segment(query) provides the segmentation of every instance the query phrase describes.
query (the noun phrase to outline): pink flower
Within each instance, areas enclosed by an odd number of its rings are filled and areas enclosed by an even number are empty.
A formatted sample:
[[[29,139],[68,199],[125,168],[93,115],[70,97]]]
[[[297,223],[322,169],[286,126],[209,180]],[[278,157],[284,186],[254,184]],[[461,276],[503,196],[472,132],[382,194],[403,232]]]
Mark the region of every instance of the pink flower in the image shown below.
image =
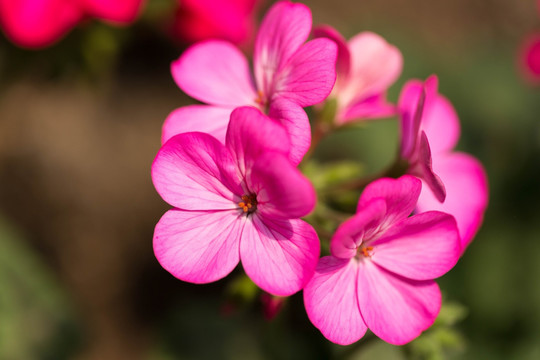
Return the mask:
[[[176,36],[183,39],[188,42],[192,43],[209,39],[223,39],[235,44],[243,44],[249,39],[255,27],[255,21],[254,17],[255,13],[257,0],[180,0],[178,9],[173,26],[173,30]]]
[[[196,132],[184,133],[171,138],[158,153],[152,167],[152,178],[156,189],[163,199],[176,208],[166,212],[156,226],[154,236],[154,251],[160,264],[178,279],[195,283],[208,283],[223,278],[235,268],[240,259],[247,274],[260,288],[275,295],[284,296],[292,294],[303,288],[314,272],[320,250],[317,234],[311,226],[298,218],[309,213],[315,205],[315,194],[310,182],[290,163],[288,136],[282,126],[253,107],[241,107],[232,112],[224,145],[209,134]]]
[[[251,105],[269,113],[273,118],[276,113],[286,116],[289,121],[284,124],[290,135],[290,140],[293,145],[303,155],[309,146],[311,136],[308,118],[302,108],[323,101],[330,92],[335,81],[335,64],[337,53],[336,45],[328,39],[315,39],[304,44],[311,30],[311,12],[305,5],[282,1],[272,6],[263,20],[255,42],[254,63],[254,78],[251,73],[247,59],[236,47],[226,41],[210,40],[191,46],[171,67],[173,77],[180,88],[190,96],[208,105],[192,105],[175,110],[166,120],[163,127],[162,142],[166,141],[173,135],[188,131],[201,131],[211,134],[221,141],[224,140],[230,113],[236,106]]]
[[[39,48],[51,45],[62,37],[86,17],[93,17],[118,24],[125,24],[133,21],[139,12],[143,0],[113,0],[109,1],[101,0],[0,0],[0,26],[11,41],[20,46],[31,48]]]
[[[536,85],[540,84],[540,33],[534,33],[536,34],[531,34],[525,38],[520,48],[519,55],[519,67],[522,74],[524,78],[532,84]]]
[[[392,116],[396,114],[395,106],[386,102],[386,91],[397,79],[402,71],[403,59],[399,50],[394,46],[389,44],[380,36],[371,32],[361,32],[347,42],[340,33],[330,26],[322,26],[314,29],[314,36],[319,37],[326,37],[334,41],[338,45],[337,78],[334,88],[330,97],[336,98],[338,107],[335,121],[340,124],[356,120],[379,118]]]
[[[416,146],[424,171],[424,176],[417,171],[410,172],[420,177],[428,186],[422,188],[417,207],[419,211],[438,210],[453,215],[457,222],[461,238],[461,246],[463,251],[471,241],[482,223],[488,200],[488,192],[487,177],[481,163],[469,154],[453,151],[458,141],[460,133],[459,120],[455,110],[450,102],[437,92],[438,81],[436,76],[430,76],[423,85],[421,81],[415,80],[409,81],[404,87],[400,100],[400,108],[406,108],[405,104],[423,103],[421,114],[415,119],[411,119],[411,111],[405,111],[402,120],[402,155],[405,159],[410,150],[415,148],[414,139],[414,134],[422,133],[422,137],[417,141]],[[433,182],[434,178],[444,184],[445,197],[443,202],[438,196],[437,189],[438,183]],[[430,178],[429,169],[434,176]]]
[[[455,220],[450,215],[434,211],[407,217],[413,210],[421,190],[421,181],[411,176],[406,175],[396,180],[387,178],[380,179],[367,186],[360,198],[356,215],[341,225],[331,240],[331,255],[320,259],[315,274],[304,290],[304,301],[308,316],[312,322],[330,341],[344,345],[350,344],[361,338],[368,328],[379,337],[387,342],[398,345],[407,343],[431,326],[440,310],[441,296],[438,286],[433,280],[449,271],[456,263],[460,254],[460,245]]]

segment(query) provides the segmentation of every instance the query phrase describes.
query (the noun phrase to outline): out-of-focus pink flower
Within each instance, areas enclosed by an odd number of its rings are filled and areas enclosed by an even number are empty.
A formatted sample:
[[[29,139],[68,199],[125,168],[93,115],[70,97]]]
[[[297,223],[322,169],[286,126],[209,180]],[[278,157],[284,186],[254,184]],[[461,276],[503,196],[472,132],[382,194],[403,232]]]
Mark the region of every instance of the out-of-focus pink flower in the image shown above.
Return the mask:
[[[254,32],[255,26],[255,16],[258,0],[180,0],[177,12],[173,25],[173,31],[175,36],[190,43],[211,39],[219,39],[226,40],[235,44],[242,44],[246,43]]]
[[[135,19],[141,7],[143,0],[0,0],[0,26],[8,38],[17,45],[30,48],[39,48],[51,45],[62,37],[86,17],[93,17],[117,24],[123,24],[131,22]]]
[[[331,39],[338,45],[337,78],[331,97],[337,99],[337,107],[336,122],[340,124],[356,120],[371,119],[392,116],[396,114],[396,107],[386,101],[386,91],[397,79],[402,71],[403,59],[399,50],[394,46],[389,44],[380,36],[371,32],[361,32],[347,42],[334,28],[325,25],[314,29],[314,36],[319,37],[325,37]]]
[[[263,292],[260,297],[263,308],[263,312],[264,316],[267,320],[271,320],[275,318],[283,308],[286,298],[284,297],[274,296],[267,293]]]
[[[315,203],[314,188],[289,160],[289,142],[287,133],[281,125],[251,106],[233,110],[224,145],[209,134],[197,132],[184,133],[171,138],[158,153],[152,167],[152,178],[156,189],[163,199],[176,208],[166,212],[156,226],[154,234],[154,250],[158,260],[164,268],[181,280],[196,283],[207,283],[223,278],[233,270],[241,259],[246,274],[261,288],[274,295],[287,296],[299,291],[312,276],[321,249],[316,232],[310,225],[299,219],[311,211]]]
[[[532,84],[536,85],[540,84],[540,33],[534,33],[536,34],[531,34],[525,38],[520,48],[519,53],[519,67],[522,74],[524,78]]]
[[[418,80],[409,81],[405,86],[400,99],[400,109],[402,109],[402,157],[407,159],[411,152],[418,151],[425,175],[428,169],[434,177],[426,176],[416,170],[410,172],[420,177],[428,186],[423,187],[418,203],[418,211],[437,210],[451,214],[456,218],[461,238],[461,244],[463,251],[472,240],[483,220],[483,216],[488,202],[488,192],[487,177],[481,163],[469,154],[454,151],[460,135],[459,119],[451,103],[437,91],[438,81],[434,75],[426,80],[425,84]],[[438,196],[439,183],[435,182],[434,178],[444,185],[445,198],[443,202]],[[419,103],[415,118],[412,114],[411,104]],[[419,143],[418,139],[418,134],[422,134]]]
[[[190,96],[209,105],[194,105],[180,108],[171,113],[163,125],[162,142],[166,141],[175,134],[190,131],[200,131],[209,133],[224,142],[230,112],[236,107],[246,105],[254,106],[274,117],[287,119],[284,124],[288,131],[293,148],[299,153],[293,155],[297,164],[309,147],[311,136],[309,122],[307,116],[302,108],[323,101],[331,91],[335,81],[335,64],[337,53],[337,47],[333,41],[321,38],[304,43],[308,37],[311,29],[311,12],[305,5],[284,1],[274,4],[263,20],[255,42],[254,63],[254,77],[252,74],[247,60],[240,50],[227,41],[209,40],[190,47],[171,67],[173,77],[179,87]]]
[[[304,290],[304,301],[309,318],[325,337],[336,343],[344,345],[350,344],[361,338],[368,328],[379,337],[387,342],[398,345],[411,341],[432,325],[440,309],[441,295],[438,286],[433,280],[449,271],[457,262],[461,250],[455,219],[450,215],[435,211],[423,213],[408,217],[415,207],[421,188],[421,182],[413,176],[406,175],[396,180],[387,178],[380,179],[368,185],[361,196],[356,214],[340,226],[331,241],[331,255],[320,259],[315,274]]]

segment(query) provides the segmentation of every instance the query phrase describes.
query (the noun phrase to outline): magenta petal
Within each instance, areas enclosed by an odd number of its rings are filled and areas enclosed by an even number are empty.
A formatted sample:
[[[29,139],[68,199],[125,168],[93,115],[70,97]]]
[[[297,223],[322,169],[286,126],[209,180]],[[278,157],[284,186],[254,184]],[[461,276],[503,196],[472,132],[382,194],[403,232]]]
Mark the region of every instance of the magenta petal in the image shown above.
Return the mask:
[[[523,40],[519,50],[518,59],[519,67],[524,79],[534,85],[540,84],[540,33],[533,33],[526,36]]]
[[[228,42],[217,40],[209,40],[192,46],[183,53],[180,58],[171,64],[171,71],[174,79],[179,87],[190,96],[205,103],[227,107],[233,107],[254,104],[257,97],[247,60],[240,50]]]
[[[331,253],[334,257],[347,259],[356,256],[358,247],[360,246],[363,240],[371,238],[375,232],[379,231],[379,227],[385,217],[387,209],[385,199],[375,198],[365,204],[360,211],[351,218],[342,223],[337,230],[331,240],[330,247]]]
[[[78,0],[85,9],[88,14],[106,20],[118,23],[128,23],[133,21],[137,16],[141,7],[143,0],[118,0],[114,1],[108,0]]]
[[[289,137],[284,127],[276,121],[265,115],[255,108],[246,106],[235,109],[231,114],[230,121],[226,137],[226,146],[231,152],[237,163],[241,175],[246,176],[247,170],[251,169],[255,160],[263,153],[270,151],[283,154],[288,156],[290,148]]]
[[[387,94],[382,93],[367,98],[353,104],[349,107],[342,109],[337,116],[340,123],[345,123],[353,120],[362,119],[375,119],[389,117],[396,115],[397,109],[395,105],[387,102],[385,98]]]
[[[457,144],[460,134],[460,126],[458,117],[456,112],[449,100],[441,95],[435,94],[435,96],[427,96],[420,130],[424,130],[429,140],[431,150],[434,155],[442,152],[451,151]]]
[[[281,154],[272,152],[268,152],[260,156],[256,161],[251,171],[246,180],[247,186],[251,192],[257,194],[258,210],[263,215],[285,219],[298,218],[306,215],[315,207],[316,197],[315,191],[309,180],[291,163],[287,157]]]
[[[441,204],[428,189],[423,189],[418,202],[418,211],[439,210],[450,214],[455,217],[461,237],[462,249],[465,250],[466,246],[471,242],[482,222],[483,218],[488,202],[488,189],[487,178],[484,169],[477,159],[465,153],[454,153],[446,155],[440,155],[434,159],[433,166],[445,184],[447,196],[445,202]]]
[[[243,223],[238,216],[238,211],[186,211],[175,209],[165,213],[156,226],[154,234],[153,244],[156,257],[162,266],[173,275],[182,280],[194,283],[207,283],[221,279],[231,272],[239,262],[239,244]]]
[[[425,181],[425,182],[431,190],[440,203],[446,199],[446,189],[441,179],[434,171],[432,165],[432,159],[430,147],[426,134],[422,131],[418,148],[418,158],[409,170],[409,173],[418,177]]]
[[[308,42],[304,45],[296,52],[285,66],[278,71],[272,94],[273,98],[282,97],[290,100],[298,104],[303,107],[313,105],[323,101],[331,92],[336,79],[336,74],[335,67],[337,55],[337,45],[329,39],[323,38],[319,38]]]
[[[335,343],[343,345],[347,345],[357,341],[364,335],[367,329],[359,310],[356,290],[358,266],[357,261],[337,258],[331,256],[327,256],[320,259],[313,277],[304,289],[304,300],[306,311],[310,320],[321,332],[326,338]]]
[[[276,3],[269,9],[262,22],[255,42],[254,61],[254,69],[257,86],[265,95],[269,95],[273,87],[276,72],[287,62],[292,55],[307,39],[312,26],[311,13],[310,9],[306,5],[298,3],[292,3],[288,1],[281,1]]]
[[[387,210],[387,217],[385,223],[390,224],[407,217],[414,209],[421,190],[421,183],[416,177],[405,175],[398,179],[384,178],[379,179],[369,184],[364,190],[360,198],[357,211],[360,212],[367,203],[376,198],[382,198],[386,200]]]
[[[224,144],[228,124],[232,108],[227,108],[205,105],[192,105],[179,108],[170,113],[163,124],[162,133],[162,145],[173,136],[186,132],[202,132],[210,134]]]
[[[439,312],[441,304],[441,295],[438,285],[433,281],[418,281],[406,279],[390,273],[379,267],[370,260],[360,262],[359,266],[357,287],[359,304],[362,316],[369,329],[386,342],[396,345],[401,345],[411,341],[432,325]]]
[[[425,95],[423,83],[417,80],[409,80],[404,86],[400,94],[398,103],[398,107],[400,114],[401,140],[400,154],[402,158],[409,159],[414,156],[416,150],[423,109],[423,105],[425,100]]]
[[[320,244],[315,230],[307,223],[298,219],[282,220],[263,218],[255,215],[248,219],[243,231],[240,247],[241,260],[246,273],[260,288],[274,295],[283,296],[291,295],[303,288],[313,275],[320,252]]]
[[[238,196],[242,193],[236,173],[236,167],[233,159],[225,147],[210,135],[202,133],[186,133],[175,136],[171,139],[160,149],[152,165],[152,180],[157,191],[165,201],[174,206],[187,210],[206,210],[233,209],[237,208]]]
[[[452,216],[444,213],[432,211],[416,215],[406,219],[394,225],[378,239],[369,244],[374,247],[371,258],[373,262],[392,272],[410,279],[419,280],[430,280],[441,276],[450,270],[457,262],[461,254],[461,245],[456,223]]]
[[[298,105],[285,99],[278,99],[270,104],[269,116],[282,124],[288,133],[291,146],[289,156],[289,158],[294,165],[298,165],[309,148],[311,144],[311,129],[308,117],[304,110]]]
[[[346,80],[349,74],[351,59],[351,55],[346,41],[340,33],[332,27],[328,25],[322,25],[314,28],[312,32],[315,38],[323,37],[328,38],[336,43],[338,49],[338,53],[337,58],[336,67],[338,82],[342,79],[342,80]]]

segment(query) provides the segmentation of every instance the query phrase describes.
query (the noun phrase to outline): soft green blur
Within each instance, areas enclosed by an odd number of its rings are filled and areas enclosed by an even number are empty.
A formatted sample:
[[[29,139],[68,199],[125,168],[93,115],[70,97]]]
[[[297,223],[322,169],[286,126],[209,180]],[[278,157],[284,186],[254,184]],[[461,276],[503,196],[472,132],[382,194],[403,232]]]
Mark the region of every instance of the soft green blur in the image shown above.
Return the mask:
[[[378,32],[402,51],[405,61],[403,74],[388,95],[394,102],[406,79],[439,75],[440,91],[452,101],[461,119],[462,133],[458,148],[479,158],[488,172],[491,201],[482,228],[456,267],[439,281],[445,304],[435,325],[417,340],[404,347],[389,346],[371,335],[348,348],[331,344],[308,322],[300,293],[286,300],[280,313],[272,320],[264,319],[260,295],[238,269],[226,279],[210,285],[187,284],[173,278],[159,266],[152,253],[152,228],[168,207],[153,190],[149,168],[159,146],[162,121],[175,108],[192,102],[173,84],[168,66],[184,49],[166,35],[163,25],[173,1],[151,0],[142,18],[130,28],[114,28],[94,22],[81,26],[56,45],[42,51],[19,50],[0,36],[0,359],[341,359],[540,359],[540,88],[527,85],[516,68],[516,52],[524,35],[540,28],[540,15],[534,0],[453,0],[430,2],[419,0],[305,1],[312,9],[315,23],[330,23],[347,37],[366,30]],[[398,139],[397,119],[387,119],[334,134],[323,142],[314,157],[320,161],[304,167],[316,184],[365,173],[376,173],[392,162]],[[322,223],[321,238],[328,238],[334,225]],[[336,165],[328,165],[334,159],[346,160]]]

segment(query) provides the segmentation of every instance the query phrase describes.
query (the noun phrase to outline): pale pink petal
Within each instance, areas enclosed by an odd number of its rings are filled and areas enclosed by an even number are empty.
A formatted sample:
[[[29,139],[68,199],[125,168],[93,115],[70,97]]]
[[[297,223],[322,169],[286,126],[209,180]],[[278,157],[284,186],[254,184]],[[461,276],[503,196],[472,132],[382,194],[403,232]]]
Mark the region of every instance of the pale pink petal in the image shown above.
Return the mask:
[[[403,58],[400,51],[394,46],[386,42],[384,38],[372,32],[362,32],[351,39],[348,44],[351,55],[351,69],[348,85],[346,89],[339,89],[347,93],[353,93],[350,101],[345,101],[348,103],[353,103],[355,99],[365,98],[369,96],[385,92],[397,79],[402,71],[403,63]]]
[[[263,154],[256,160],[252,169],[246,179],[247,186],[250,192],[256,194],[258,203],[257,208],[261,215],[284,219],[297,218],[307,215],[314,208],[316,200],[315,190],[310,182],[289,160],[285,155],[273,152],[268,152]]]
[[[67,0],[25,0],[11,1],[0,1],[0,28],[4,31],[6,36],[17,45],[30,48],[38,48],[49,46],[63,36],[81,20],[83,13],[77,4]]]
[[[213,137],[204,133],[184,133],[171,138],[159,151],[152,165],[152,180],[157,191],[165,201],[174,206],[187,210],[206,210],[233,209],[237,208],[238,196],[243,194],[239,184],[239,180],[236,176],[236,169],[234,161],[227,149]]]
[[[320,244],[315,230],[307,223],[299,219],[283,220],[263,218],[256,215],[247,218],[247,222],[244,228],[240,245],[241,260],[246,273],[254,282],[258,286],[269,293],[280,296],[292,295],[303,288],[313,275],[320,253]]]
[[[336,72],[335,67],[337,55],[337,45],[329,39],[323,38],[319,38],[308,42],[299,49],[276,75],[275,81],[275,85],[272,90],[272,99],[279,97],[287,98],[303,107],[313,105],[323,101],[331,92],[336,79]]]
[[[418,281],[406,279],[390,273],[368,260],[363,260],[359,265],[357,289],[359,305],[363,319],[370,330],[376,335],[387,342],[396,345],[401,345],[411,341],[432,325],[439,312],[441,304],[441,295],[438,285],[433,281]]]
[[[233,45],[227,42],[218,40],[210,40],[190,46],[179,58],[171,64],[171,71],[174,79],[179,87],[190,96],[200,101],[213,105],[218,105],[226,107],[231,107],[254,104],[257,97],[247,60],[243,54]]]
[[[385,269],[410,279],[419,280],[430,280],[441,276],[450,270],[457,262],[461,254],[461,247],[459,235],[455,219],[450,215],[439,212],[431,211],[410,217],[395,224],[379,238],[369,244],[374,248],[371,255],[371,260]]]
[[[354,216],[341,224],[331,239],[330,248],[331,253],[334,257],[346,259],[356,257],[358,248],[365,239],[369,239],[378,231],[380,225],[384,219],[387,211],[386,202],[384,198],[375,198],[363,205],[361,211],[357,212]]]
[[[257,109],[253,107],[241,107],[234,110],[231,114],[229,125],[226,137],[226,146],[231,152],[237,163],[239,171],[241,176],[245,177],[253,165],[254,161],[264,152],[271,151],[283,154],[288,156],[290,148],[289,137],[285,129],[281,124],[265,115]]]
[[[195,283],[207,283],[221,279],[231,272],[239,262],[239,244],[242,228],[244,222],[237,211],[187,211],[174,209],[165,213],[156,226],[153,241],[154,252],[161,265],[174,276],[184,281]]]
[[[306,5],[298,3],[292,3],[288,1],[281,1],[274,4],[269,10],[263,20],[256,38],[254,56],[254,69],[257,86],[265,95],[269,95],[273,87],[275,74],[289,59],[307,39],[312,26],[311,13],[310,9]]]
[[[441,204],[433,195],[429,189],[423,189],[418,202],[418,210],[422,212],[430,210],[439,210],[450,214],[455,217],[461,237],[461,243],[463,251],[472,240],[483,220],[484,213],[486,209],[488,201],[488,189],[487,178],[484,169],[477,159],[465,153],[451,153],[453,154],[440,155],[434,159],[433,165],[434,169],[439,175],[444,182],[447,196],[445,202]]]
[[[424,107],[425,97],[426,96],[423,83],[417,80],[409,80],[404,86],[400,94],[398,105],[400,116],[401,139],[400,150],[400,154],[403,159],[409,159],[415,156],[415,154],[417,147],[417,143],[422,117]]]
[[[312,323],[317,327],[326,338],[335,343],[342,345],[347,345],[357,341],[365,334],[367,328],[361,316],[358,304],[356,288],[358,267],[357,260],[339,259],[332,256],[327,256],[320,259],[313,277],[304,289],[304,301],[307,314]]]
[[[416,177],[405,175],[398,179],[384,178],[379,179],[369,184],[364,190],[359,201],[357,211],[359,212],[373,199],[380,198],[385,199],[387,208],[387,216],[385,220],[385,224],[391,224],[408,216],[414,209],[421,190],[421,183]]]
[[[143,0],[77,0],[85,10],[87,14],[105,20],[111,21],[117,23],[128,23],[134,21],[138,14],[143,4]]]
[[[408,171],[411,174],[416,176],[425,181],[425,183],[431,190],[439,202],[444,202],[446,195],[446,190],[444,184],[438,175],[434,171],[432,165],[432,157],[429,143],[426,134],[422,132],[418,146],[417,155],[418,157],[411,166]]]
[[[328,38],[336,43],[338,48],[338,52],[336,66],[337,78],[336,83],[346,80],[349,74],[350,67],[351,57],[347,42],[343,36],[335,29],[328,25],[322,25],[314,28],[312,32],[315,38],[323,37]]]
[[[364,99],[338,111],[337,120],[341,124],[355,120],[362,119],[366,120],[371,119],[376,119],[394,116],[397,112],[397,109],[395,105],[387,102],[385,93],[381,93]]]
[[[223,107],[204,105],[192,105],[179,108],[170,113],[163,124],[162,133],[162,145],[175,135],[186,132],[202,132],[210,134],[224,144],[225,142],[225,137],[231,113],[233,109]]]
[[[456,112],[449,100],[441,95],[435,94],[435,96],[427,96],[424,111],[420,129],[424,131],[428,138],[432,154],[437,154],[442,152],[451,151],[457,144],[460,134],[460,126],[458,117]]]
[[[289,136],[290,146],[289,158],[294,165],[298,165],[309,148],[311,144],[311,129],[308,117],[304,110],[297,104],[285,99],[277,99],[271,103],[269,111],[269,116],[282,124],[285,128]]]

